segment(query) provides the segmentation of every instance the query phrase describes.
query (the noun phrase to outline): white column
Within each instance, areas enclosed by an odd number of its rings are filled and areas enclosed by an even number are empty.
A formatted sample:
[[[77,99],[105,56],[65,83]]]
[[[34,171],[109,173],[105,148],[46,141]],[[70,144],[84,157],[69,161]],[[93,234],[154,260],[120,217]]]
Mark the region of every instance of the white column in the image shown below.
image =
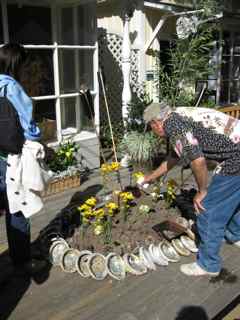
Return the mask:
[[[122,56],[122,64],[123,82],[122,103],[122,116],[125,124],[128,117],[128,105],[131,101],[132,96],[131,94],[130,83],[131,61],[131,46],[129,34],[130,17],[126,14],[124,15],[123,21],[124,25],[123,26],[123,35]]]

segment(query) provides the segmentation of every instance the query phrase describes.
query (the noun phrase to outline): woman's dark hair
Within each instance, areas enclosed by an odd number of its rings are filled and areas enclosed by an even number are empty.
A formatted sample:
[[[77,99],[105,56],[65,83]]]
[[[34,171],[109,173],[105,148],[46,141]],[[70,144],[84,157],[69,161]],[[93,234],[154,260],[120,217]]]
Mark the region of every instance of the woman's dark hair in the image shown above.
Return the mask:
[[[10,76],[17,80],[19,80],[19,75],[21,66],[22,66],[26,59],[27,54],[26,53],[25,49],[20,44],[14,43],[9,43],[0,48],[0,74],[5,74]]]

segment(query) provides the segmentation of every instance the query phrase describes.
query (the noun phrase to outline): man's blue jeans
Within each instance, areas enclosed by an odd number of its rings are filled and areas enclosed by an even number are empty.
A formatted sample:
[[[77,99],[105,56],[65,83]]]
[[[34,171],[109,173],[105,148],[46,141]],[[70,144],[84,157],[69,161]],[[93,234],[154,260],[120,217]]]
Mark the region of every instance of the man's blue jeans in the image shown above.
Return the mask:
[[[21,211],[14,214],[10,214],[8,207],[8,203],[6,191],[6,181],[5,183],[6,175],[6,169],[7,165],[6,161],[0,159],[0,189],[1,205],[6,211],[6,226],[7,234],[9,249],[9,254],[15,266],[22,265],[30,260],[30,227],[29,220],[25,218]]]
[[[221,269],[221,259],[219,255],[221,246],[225,236],[228,241],[233,242],[240,240],[240,176],[229,176],[215,175],[208,189],[208,192],[202,203],[206,211],[204,211],[197,217],[197,224],[198,232],[200,237],[199,250],[197,258],[197,262],[204,270],[211,272],[219,272]]]

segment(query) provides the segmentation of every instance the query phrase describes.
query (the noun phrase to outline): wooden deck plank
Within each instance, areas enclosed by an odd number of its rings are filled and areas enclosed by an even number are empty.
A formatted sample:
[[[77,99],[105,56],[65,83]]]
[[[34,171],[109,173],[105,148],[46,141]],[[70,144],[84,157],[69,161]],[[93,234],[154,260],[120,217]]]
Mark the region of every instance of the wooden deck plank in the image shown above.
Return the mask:
[[[240,249],[225,244],[222,251],[224,266],[237,277],[233,283],[225,281],[214,283],[209,282],[209,278],[189,278],[179,272],[180,263],[172,263],[167,267],[158,267],[156,271],[152,271],[145,275],[137,277],[129,274],[124,281],[119,282],[110,278],[103,281],[97,281],[90,279],[83,279],[77,274],[66,274],[58,267],[51,268],[42,279],[36,279],[31,281],[14,278],[5,281],[0,292],[0,320],[24,320],[28,319],[41,320],[160,320],[174,320],[181,307],[192,305],[198,305],[205,309],[211,318],[239,294],[240,268],[239,263]],[[82,190],[88,190],[92,184],[99,185],[99,177],[95,177],[91,182],[89,181],[78,189],[70,190],[63,194],[56,195],[47,199],[44,211],[32,219],[33,233],[35,238],[40,229],[53,219],[60,210],[68,205],[74,195],[79,199]],[[3,265],[3,258],[6,254],[1,254],[1,270],[8,268],[8,262]],[[181,263],[185,263],[193,260],[194,256],[188,258],[182,258]]]
[[[49,319],[64,320],[69,319],[94,320],[123,319],[124,315],[129,318],[134,317],[138,320],[149,319],[174,319],[178,311],[185,305],[199,305],[205,308],[211,316],[216,315],[226,303],[226,301],[232,298],[234,294],[239,291],[239,279],[234,283],[209,283],[209,278],[204,278],[190,279],[180,273],[179,268],[179,263],[173,264],[166,268],[159,269],[141,277],[128,276],[123,282],[112,281],[108,279],[100,282],[88,279],[82,279],[76,275],[62,273],[59,268],[52,269],[50,278],[42,286],[33,285],[9,319]],[[235,254],[226,266],[230,270],[235,270],[236,275],[240,276],[239,267],[235,267],[238,262],[236,251],[231,248],[228,249],[235,251]],[[186,262],[190,259],[184,259]],[[37,307],[32,308],[33,305]]]

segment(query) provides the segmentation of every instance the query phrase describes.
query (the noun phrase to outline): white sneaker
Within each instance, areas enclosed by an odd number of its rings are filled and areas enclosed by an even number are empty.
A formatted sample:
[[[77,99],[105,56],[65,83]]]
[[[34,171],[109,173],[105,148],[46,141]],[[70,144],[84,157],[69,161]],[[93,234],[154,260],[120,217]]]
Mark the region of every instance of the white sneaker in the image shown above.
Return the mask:
[[[180,268],[181,272],[188,276],[205,276],[203,275],[215,277],[219,275],[219,272],[209,272],[203,269],[195,262],[187,264],[185,264],[181,265]]]
[[[233,245],[239,247],[240,249],[240,239],[239,241],[233,242]]]

